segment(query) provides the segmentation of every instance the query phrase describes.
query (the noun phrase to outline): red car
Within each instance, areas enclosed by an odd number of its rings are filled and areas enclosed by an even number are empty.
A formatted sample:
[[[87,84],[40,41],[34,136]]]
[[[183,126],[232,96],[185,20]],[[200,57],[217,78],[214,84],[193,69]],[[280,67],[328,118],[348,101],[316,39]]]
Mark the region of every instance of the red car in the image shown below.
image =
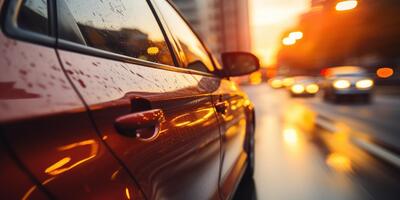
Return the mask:
[[[254,108],[246,95],[228,78],[255,72],[259,67],[259,60],[251,54],[236,52],[222,54],[222,68],[170,3],[162,0],[0,0],[1,15],[0,48],[0,199],[225,199],[230,199],[246,170],[251,175],[254,168]]]

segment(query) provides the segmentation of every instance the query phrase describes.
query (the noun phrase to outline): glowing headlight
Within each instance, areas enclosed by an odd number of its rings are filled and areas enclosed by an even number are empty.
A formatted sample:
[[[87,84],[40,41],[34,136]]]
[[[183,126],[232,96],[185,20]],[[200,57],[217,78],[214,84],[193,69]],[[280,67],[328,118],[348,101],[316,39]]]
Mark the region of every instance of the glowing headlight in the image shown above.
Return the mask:
[[[292,86],[294,83],[294,79],[292,78],[287,78],[283,79],[283,86],[288,87]]]
[[[318,92],[319,90],[319,86],[316,84],[309,84],[311,85],[307,85],[306,88],[306,92],[312,94],[314,94]]]
[[[333,85],[336,89],[346,89],[350,87],[351,85],[351,83],[349,81],[345,80],[338,80],[334,82]]]
[[[305,87],[304,86],[299,84],[296,84],[291,87],[291,91],[296,94],[300,94],[304,92],[305,91]]]
[[[361,80],[357,82],[356,83],[356,87],[359,89],[366,89],[371,88],[374,84],[374,82],[373,81],[369,79],[364,79],[366,80]]]
[[[273,80],[271,82],[271,86],[274,88],[278,88],[282,87],[282,81],[278,79]]]

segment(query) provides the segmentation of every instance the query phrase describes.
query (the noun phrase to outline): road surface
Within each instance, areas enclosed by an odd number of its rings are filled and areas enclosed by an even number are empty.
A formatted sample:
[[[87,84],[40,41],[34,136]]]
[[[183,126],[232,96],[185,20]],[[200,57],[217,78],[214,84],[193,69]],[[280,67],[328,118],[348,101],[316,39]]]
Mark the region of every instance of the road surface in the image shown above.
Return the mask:
[[[330,200],[377,199],[399,199],[400,183],[399,169],[396,165],[400,133],[400,101],[393,97],[377,96],[373,104],[367,105],[350,104],[346,105],[336,105],[323,102],[318,97],[307,99],[291,99],[285,90],[273,90],[265,84],[255,86],[248,86],[243,88],[247,93],[256,106],[257,125],[256,130],[256,169],[253,179],[245,178],[239,186],[235,199],[309,200],[318,199]]]

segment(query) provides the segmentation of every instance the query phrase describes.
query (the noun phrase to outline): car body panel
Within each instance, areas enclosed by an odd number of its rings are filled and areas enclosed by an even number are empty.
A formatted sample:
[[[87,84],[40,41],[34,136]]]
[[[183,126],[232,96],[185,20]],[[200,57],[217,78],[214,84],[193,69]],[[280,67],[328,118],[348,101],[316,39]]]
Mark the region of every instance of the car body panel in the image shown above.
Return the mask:
[[[0,175],[0,197],[3,199],[26,199],[27,196],[33,199],[46,199],[49,197],[45,193],[37,188],[37,186],[24,171],[22,171],[14,159],[10,157],[8,148],[2,148],[6,145],[1,143],[0,154],[0,164],[1,168]]]
[[[0,191],[1,196],[5,192],[11,198],[18,197],[40,199],[48,198],[67,199],[223,199],[231,198],[244,172],[248,158],[245,149],[249,114],[253,112],[251,103],[233,82],[207,73],[190,70],[132,59],[125,61],[90,55],[44,46],[50,44],[37,42],[42,45],[12,39],[0,33],[0,90],[0,124],[1,144],[0,153],[2,173],[13,174],[11,182],[5,174],[0,178],[1,184],[7,184],[3,188],[12,187],[8,191]],[[162,109],[164,118],[157,127],[160,134],[149,140],[128,137],[117,132],[116,127],[116,119],[136,112],[139,104],[148,101],[149,108],[140,104],[139,109]],[[226,113],[217,113],[217,103],[227,103]],[[28,37],[21,40],[30,41]]]
[[[190,73],[183,73],[116,61],[60,50],[60,57],[70,77],[90,109],[91,114],[102,137],[112,150],[124,163],[131,172],[144,191],[147,197],[151,199],[169,198],[178,199],[194,198],[199,199],[210,198],[218,193],[219,151],[220,146],[219,135],[219,126],[210,96],[198,83]],[[141,108],[145,110],[156,109],[162,109],[166,118],[159,126],[159,136],[150,141],[142,141],[134,137],[129,137],[119,134],[114,127],[114,123],[117,118],[131,113],[137,99],[149,102],[149,107]]]
[[[0,82],[3,88],[0,100],[0,124],[4,139],[14,151],[16,156],[41,184],[56,198],[64,199],[83,198],[93,198],[102,196],[126,198],[125,189],[130,191],[138,197],[142,196],[126,172],[121,171],[121,167],[108,151],[98,137],[90,121],[83,103],[74,90],[61,68],[54,48],[36,45],[7,38],[2,34],[0,34],[1,51],[0,62],[1,69]],[[114,180],[109,177],[118,170],[122,172]]]
[[[221,172],[220,185],[223,198],[228,198],[233,194],[231,194],[235,189],[236,185],[240,180],[243,173],[244,167],[246,164],[247,155],[245,151],[246,139],[246,133],[248,121],[247,122],[248,116],[251,112],[249,102],[246,96],[235,83],[226,79],[221,79],[214,77],[195,75],[196,79],[198,79],[203,88],[207,88],[212,95],[215,104],[221,103],[225,103],[227,107],[225,113],[218,113],[218,118],[221,124],[221,136],[222,142],[221,151]]]
[[[4,34],[0,33],[0,49],[1,55],[0,64],[1,68],[0,81],[1,96],[0,97],[0,108],[2,113],[8,113],[0,115],[0,121],[5,122],[55,113],[60,113],[66,110],[77,110],[82,109],[82,103],[69,83],[61,69],[54,49],[18,41],[7,38]]]

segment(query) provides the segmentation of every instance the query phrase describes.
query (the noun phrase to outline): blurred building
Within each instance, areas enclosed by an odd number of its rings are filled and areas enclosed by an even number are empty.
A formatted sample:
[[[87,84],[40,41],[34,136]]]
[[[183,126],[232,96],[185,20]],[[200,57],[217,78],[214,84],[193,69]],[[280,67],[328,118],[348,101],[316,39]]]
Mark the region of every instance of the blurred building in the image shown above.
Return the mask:
[[[314,7],[324,5],[329,2],[332,2],[332,0],[311,0],[311,7]]]
[[[250,19],[249,14],[249,0],[172,0],[176,5],[203,40],[211,51],[216,54],[227,51],[251,51]]]
[[[396,70],[400,64],[400,52],[398,48],[400,45],[400,18],[397,16],[400,11],[400,0],[358,0],[358,6],[353,9],[342,12],[337,11],[335,7],[338,0],[310,0],[311,7],[309,11],[300,16],[298,25],[284,33],[285,38],[291,31],[302,31],[304,35],[302,39],[297,41],[292,45],[282,46],[278,54],[278,67],[284,66],[292,71],[304,71],[312,73],[316,73],[321,69],[325,67],[343,65],[356,65],[368,68],[371,72],[375,71],[377,67],[386,66],[392,67]]]

